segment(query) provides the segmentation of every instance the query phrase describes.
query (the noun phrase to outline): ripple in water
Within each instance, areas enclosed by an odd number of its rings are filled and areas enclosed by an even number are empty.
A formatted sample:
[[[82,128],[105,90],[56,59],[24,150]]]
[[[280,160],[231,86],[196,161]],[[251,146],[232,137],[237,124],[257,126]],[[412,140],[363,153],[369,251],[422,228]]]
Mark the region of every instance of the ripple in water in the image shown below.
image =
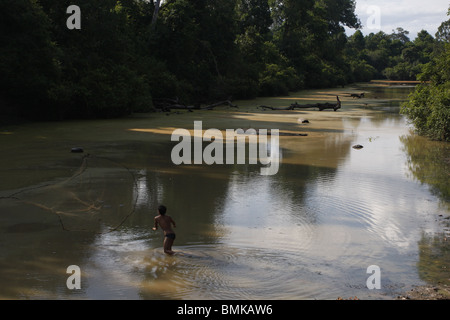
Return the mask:
[[[250,249],[231,247],[218,244],[186,246],[177,247],[178,253],[174,256],[167,256],[161,253],[161,249],[155,249],[150,253],[154,257],[145,259],[147,274],[145,283],[142,287],[144,298],[201,299],[207,300],[214,299],[299,299],[304,298],[337,296],[338,292],[324,285],[323,280],[331,266],[324,263],[310,264],[307,258],[303,263],[299,257],[283,252],[274,252],[262,249]]]

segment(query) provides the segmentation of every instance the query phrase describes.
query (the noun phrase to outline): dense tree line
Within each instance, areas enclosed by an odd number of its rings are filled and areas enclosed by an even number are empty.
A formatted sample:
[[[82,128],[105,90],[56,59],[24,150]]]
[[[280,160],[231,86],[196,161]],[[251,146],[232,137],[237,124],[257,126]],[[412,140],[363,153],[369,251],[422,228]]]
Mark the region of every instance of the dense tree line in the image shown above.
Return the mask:
[[[432,52],[439,46],[438,41],[426,31],[422,30],[412,42],[407,35],[410,33],[402,28],[397,28],[391,35],[381,31],[364,36],[359,30],[349,37],[346,51],[351,68],[352,73],[355,81],[367,81],[373,79],[381,79],[386,78],[390,80],[416,80],[417,75],[422,72],[425,65],[430,61]]]
[[[408,101],[402,105],[401,113],[406,114],[413,124],[418,133],[433,139],[443,141],[450,141],[450,19],[441,24],[438,30],[437,37],[440,45],[431,54],[431,60],[422,68],[422,72],[418,76],[419,81],[430,82],[418,85],[410,96]],[[447,14],[450,16],[450,7]]]
[[[26,117],[53,119],[108,117],[115,117],[153,109],[154,102],[165,98],[177,99],[187,104],[199,104],[229,98],[238,99],[269,95],[283,95],[291,91],[304,88],[331,87],[375,78],[414,79],[431,60],[431,56],[439,42],[424,30],[411,42],[402,28],[389,35],[382,32],[365,36],[359,31],[348,38],[343,27],[358,29],[361,25],[355,13],[355,0],[177,0],[155,1],[133,0],[72,1],[62,0],[0,0],[0,76],[0,113],[15,112]],[[71,30],[66,27],[67,7],[76,3],[81,9],[81,30]]]

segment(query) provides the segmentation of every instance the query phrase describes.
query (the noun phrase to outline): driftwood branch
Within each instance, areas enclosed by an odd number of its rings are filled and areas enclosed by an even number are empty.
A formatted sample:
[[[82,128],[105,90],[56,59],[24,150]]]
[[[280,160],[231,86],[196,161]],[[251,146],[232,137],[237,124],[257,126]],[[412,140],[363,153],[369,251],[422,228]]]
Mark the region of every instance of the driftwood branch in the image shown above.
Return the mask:
[[[325,109],[332,109],[336,111],[341,108],[341,101],[340,101],[338,96],[336,96],[338,102],[334,104],[330,103],[326,103],[304,104],[299,104],[296,102],[287,107],[274,107],[262,105],[258,107],[264,109],[277,110],[292,110],[299,109],[318,108],[320,112],[321,111]]]

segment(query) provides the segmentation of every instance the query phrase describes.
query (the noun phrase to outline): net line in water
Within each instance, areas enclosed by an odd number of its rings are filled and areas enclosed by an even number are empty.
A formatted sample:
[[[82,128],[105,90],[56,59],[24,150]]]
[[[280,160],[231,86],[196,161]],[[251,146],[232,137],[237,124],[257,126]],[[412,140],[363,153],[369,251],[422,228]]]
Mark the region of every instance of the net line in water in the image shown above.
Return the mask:
[[[58,182],[46,183],[31,187],[27,187],[5,196],[0,196],[0,200],[13,200],[17,206],[12,212],[29,212],[29,216],[34,219],[43,212],[51,213],[56,216],[62,229],[66,231],[89,231],[100,234],[114,231],[119,228],[135,213],[139,194],[138,182],[132,170],[117,161],[104,157],[87,154],[82,157],[80,165],[72,176]]]

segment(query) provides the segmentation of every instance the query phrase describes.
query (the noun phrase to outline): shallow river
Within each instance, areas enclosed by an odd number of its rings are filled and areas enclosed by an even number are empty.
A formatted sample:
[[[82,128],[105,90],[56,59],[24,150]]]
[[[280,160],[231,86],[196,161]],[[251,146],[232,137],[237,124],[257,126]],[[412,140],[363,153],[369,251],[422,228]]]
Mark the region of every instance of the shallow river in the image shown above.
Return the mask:
[[[332,299],[354,297],[361,299],[390,299],[430,280],[449,281],[448,257],[439,253],[450,230],[445,225],[449,214],[448,181],[449,146],[414,136],[404,118],[398,114],[398,105],[413,88],[401,87],[364,86],[335,90],[304,91],[285,97],[236,102],[240,109],[220,107],[215,110],[144,115],[117,120],[19,124],[1,128],[0,193],[0,299]],[[192,130],[195,120],[203,122],[203,129],[265,128],[307,134],[307,136],[279,136],[279,171],[273,175],[260,175],[261,164],[189,165],[171,163],[171,151],[176,143],[170,140],[170,135],[177,127]],[[151,230],[157,206],[162,203],[168,207],[168,213],[177,223],[174,256],[165,255],[162,250],[163,232]],[[263,111],[258,105],[286,106],[293,102],[334,101],[337,93],[343,102],[340,110]],[[69,289],[67,268],[74,264],[80,268],[80,289]],[[368,266],[379,266],[379,288],[368,289]],[[448,164],[427,169],[434,152]],[[363,99],[348,98],[345,93],[366,91]],[[423,170],[434,173],[430,183],[418,174]],[[84,147],[84,153],[70,153],[71,147]],[[414,150],[421,150],[427,154],[417,157]],[[362,149],[351,148],[356,144],[363,145]]]

